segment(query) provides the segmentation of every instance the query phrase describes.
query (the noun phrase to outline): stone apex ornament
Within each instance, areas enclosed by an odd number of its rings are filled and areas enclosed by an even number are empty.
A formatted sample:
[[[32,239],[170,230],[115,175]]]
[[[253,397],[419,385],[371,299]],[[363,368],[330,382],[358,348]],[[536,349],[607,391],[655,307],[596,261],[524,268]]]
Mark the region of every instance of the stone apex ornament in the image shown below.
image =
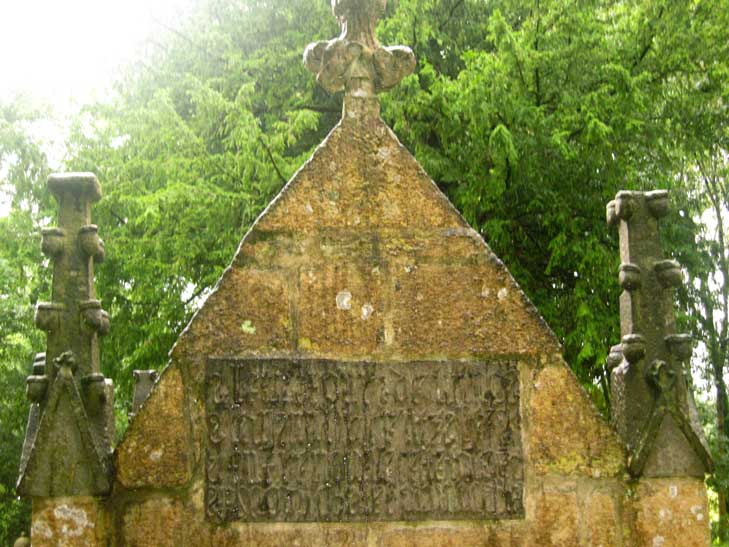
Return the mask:
[[[342,34],[337,38],[327,41],[320,41],[309,45],[304,52],[304,63],[309,70],[316,75],[317,81],[323,88],[332,93],[343,91],[348,95],[360,98],[375,98],[377,93],[393,88],[406,76],[412,73],[415,67],[415,57],[411,49],[405,46],[381,47],[375,36],[376,21],[385,13],[386,0],[332,0],[332,9],[342,28]]]
[[[86,197],[91,202],[98,202],[101,198],[101,189],[97,178],[93,173],[85,172],[71,172],[73,173],[52,174],[49,176],[47,184],[50,191],[59,200],[63,194],[73,194]]]

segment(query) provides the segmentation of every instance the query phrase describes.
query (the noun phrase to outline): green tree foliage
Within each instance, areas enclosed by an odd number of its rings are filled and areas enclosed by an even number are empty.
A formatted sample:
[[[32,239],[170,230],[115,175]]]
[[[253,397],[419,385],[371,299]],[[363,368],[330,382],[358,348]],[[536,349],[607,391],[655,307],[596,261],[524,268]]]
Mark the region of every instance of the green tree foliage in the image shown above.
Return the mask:
[[[727,310],[721,266],[727,260],[724,246],[696,220],[718,200],[720,219],[726,214],[726,125],[729,0],[402,0],[389,2],[387,19],[377,27],[382,43],[411,45],[419,61],[416,72],[383,98],[383,116],[469,221],[502,258],[564,344],[567,361],[604,412],[609,410],[609,375],[604,365],[608,347],[618,342],[617,238],[605,226],[604,206],[621,189],[671,188],[677,208],[663,225],[666,244],[687,267],[691,281],[680,297],[682,321],[707,343],[706,373],[715,385],[727,368],[726,324],[712,320],[710,308]],[[93,213],[107,244],[107,259],[97,272],[97,289],[112,318],[112,332],[103,342],[103,371],[115,380],[121,422],[130,406],[132,370],[163,367],[172,343],[227,265],[244,231],[339,119],[341,96],[327,96],[301,65],[301,52],[310,41],[333,38],[339,31],[326,0],[204,0],[190,20],[164,30],[151,44],[151,52],[127,69],[109,101],[86,107],[77,120],[68,144],[68,169],[97,172],[105,194]],[[35,177],[29,186],[20,178],[7,178],[29,202],[24,210],[19,201],[7,226],[22,231],[21,244],[37,244],[30,234],[44,219],[27,211],[47,207]],[[42,261],[36,250],[18,246],[16,260],[8,249],[8,269],[25,263],[33,282],[7,281],[32,292],[17,302],[32,302],[40,285],[34,267]],[[28,325],[29,311],[7,332],[22,333],[26,361],[41,344]],[[727,457],[719,426],[715,444],[718,462]],[[27,363],[18,357],[19,383]],[[707,180],[716,180],[716,193],[708,192]],[[706,179],[707,168],[724,165]]]
[[[114,101],[88,107],[79,119],[72,135],[69,168],[97,172],[106,196],[93,212],[107,245],[107,259],[97,275],[97,287],[113,319],[112,333],[103,341],[103,371],[117,382],[121,403],[128,409],[133,369],[160,368],[166,361],[168,352],[186,322],[228,264],[243,233],[338,119],[339,105],[317,88],[301,64],[301,54],[307,42],[323,33],[333,36],[335,25],[324,2],[235,3],[212,0],[187,25],[171,30],[155,53],[130,69],[129,76],[119,84]]]
[[[14,487],[17,477],[27,415],[28,406],[25,401],[25,379],[29,372],[34,353],[42,347],[42,334],[33,327],[33,306],[49,289],[49,282],[40,250],[39,226],[43,223],[50,204],[43,187],[48,171],[46,158],[39,143],[31,137],[33,124],[46,113],[36,111],[21,98],[0,108],[0,197],[10,202],[10,213],[0,218],[0,519],[0,544],[12,545],[21,530],[29,528],[29,504],[16,498]]]

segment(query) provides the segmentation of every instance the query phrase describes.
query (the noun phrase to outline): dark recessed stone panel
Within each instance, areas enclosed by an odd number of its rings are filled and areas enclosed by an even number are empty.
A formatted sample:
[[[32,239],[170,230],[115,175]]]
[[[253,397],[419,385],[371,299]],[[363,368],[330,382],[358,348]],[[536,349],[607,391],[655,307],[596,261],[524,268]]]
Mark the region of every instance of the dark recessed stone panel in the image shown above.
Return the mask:
[[[481,362],[356,363],[315,360],[210,359],[206,366],[207,443],[206,450],[206,516],[215,521],[278,521],[289,522],[494,519],[522,517],[523,465],[519,415],[519,381],[516,363],[500,360]]]

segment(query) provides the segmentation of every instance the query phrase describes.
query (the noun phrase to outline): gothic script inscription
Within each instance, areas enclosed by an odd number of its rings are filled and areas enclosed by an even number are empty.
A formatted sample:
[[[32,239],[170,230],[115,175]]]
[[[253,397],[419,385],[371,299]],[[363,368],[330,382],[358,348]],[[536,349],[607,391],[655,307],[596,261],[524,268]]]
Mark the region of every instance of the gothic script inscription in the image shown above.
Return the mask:
[[[375,364],[309,360],[212,359],[207,362],[206,379],[207,446],[206,451],[206,509],[208,518],[221,522],[234,520],[297,522],[513,518],[522,516],[523,464],[519,417],[519,382],[516,364],[508,361]]]

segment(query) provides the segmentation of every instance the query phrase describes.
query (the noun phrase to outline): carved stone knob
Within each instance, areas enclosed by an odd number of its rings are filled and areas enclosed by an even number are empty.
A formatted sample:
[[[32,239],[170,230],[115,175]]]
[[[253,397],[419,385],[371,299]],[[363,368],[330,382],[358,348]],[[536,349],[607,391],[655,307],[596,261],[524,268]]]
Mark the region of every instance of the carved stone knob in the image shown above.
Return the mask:
[[[108,334],[110,327],[110,322],[108,313],[102,309],[100,301],[96,300],[87,300],[89,301],[84,301],[79,304],[79,309],[86,325],[95,330],[100,337]]]
[[[79,232],[79,238],[81,247],[86,255],[94,258],[96,262],[102,262],[105,254],[104,244],[98,235],[98,227],[95,225],[86,225],[81,228]]]
[[[611,371],[615,368],[620,365],[623,360],[622,347],[620,344],[611,347],[609,354],[608,353],[606,364],[608,371]]]
[[[41,230],[42,239],[41,245],[42,252],[47,256],[53,258],[57,257],[63,253],[64,249],[65,231],[59,228],[45,228]]]
[[[77,367],[77,363],[74,355],[72,351],[66,351],[59,356],[54,360],[54,364],[57,369],[61,370],[65,369],[71,373],[75,372]]]
[[[621,191],[616,195],[615,204],[616,215],[620,219],[626,221],[632,217],[635,205],[632,193],[628,191]]]
[[[672,354],[682,361],[690,358],[693,352],[693,338],[687,334],[673,334],[665,337],[665,341],[669,348]]]
[[[657,190],[655,191],[647,192],[645,195],[646,205],[651,214],[656,218],[661,218],[668,214],[669,206],[668,191],[664,190]]]
[[[59,329],[61,320],[61,315],[65,308],[62,304],[52,303],[38,303],[36,308],[35,319],[35,325],[40,329],[47,332],[52,332]]]
[[[679,286],[682,284],[683,280],[682,272],[680,264],[674,260],[663,260],[655,263],[654,268],[659,283],[665,288],[674,288]]]
[[[617,205],[614,199],[607,204],[606,209],[606,219],[608,226],[612,227],[616,225],[619,221],[616,209]]]
[[[619,271],[619,284],[624,290],[631,291],[639,289],[641,285],[641,270],[636,264],[625,263],[627,264],[621,264]]]
[[[645,356],[646,348],[646,343],[643,336],[639,334],[631,334],[623,336],[621,346],[622,353],[627,361],[631,364],[634,364],[638,362]]]

